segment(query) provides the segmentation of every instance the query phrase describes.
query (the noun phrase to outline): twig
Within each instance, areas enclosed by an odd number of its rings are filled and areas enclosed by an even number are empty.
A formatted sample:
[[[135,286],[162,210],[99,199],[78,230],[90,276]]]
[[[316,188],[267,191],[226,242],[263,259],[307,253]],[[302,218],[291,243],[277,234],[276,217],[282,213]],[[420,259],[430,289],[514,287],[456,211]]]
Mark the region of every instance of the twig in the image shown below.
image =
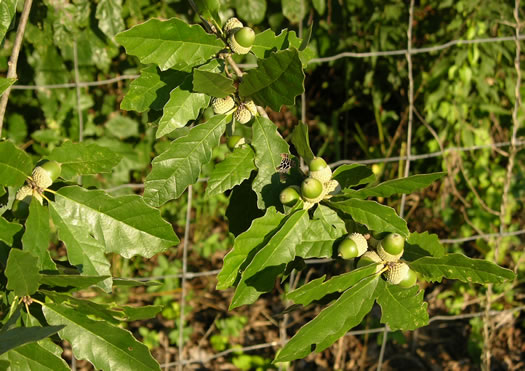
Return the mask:
[[[22,42],[30,11],[31,10],[32,0],[25,0],[24,7],[21,16],[17,31],[13,48],[10,59],[8,63],[9,69],[8,67],[7,78],[17,78],[17,64]],[[0,137],[1,137],[3,125],[3,121],[11,88],[7,88],[3,94],[0,101]]]

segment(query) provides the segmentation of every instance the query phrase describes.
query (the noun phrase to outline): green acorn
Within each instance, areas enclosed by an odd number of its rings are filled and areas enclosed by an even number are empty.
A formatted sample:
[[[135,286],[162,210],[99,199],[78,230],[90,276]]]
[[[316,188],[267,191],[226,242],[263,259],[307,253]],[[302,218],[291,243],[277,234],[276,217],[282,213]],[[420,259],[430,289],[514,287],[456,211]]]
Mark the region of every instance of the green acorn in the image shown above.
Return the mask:
[[[252,119],[252,115],[249,109],[243,104],[241,104],[237,109],[234,114],[235,121],[245,125],[247,123]]]
[[[294,206],[301,196],[299,195],[300,190],[298,186],[290,186],[281,191],[280,196],[280,201],[283,205],[290,206]]]
[[[213,98],[212,103],[212,107],[214,111],[215,114],[223,114],[227,113],[232,110],[235,106],[235,102],[231,96],[227,96],[226,98]]]
[[[240,29],[243,28],[243,24],[240,20],[235,17],[233,17],[229,19],[224,26],[223,30],[227,35]]]
[[[375,251],[366,251],[360,258],[357,264],[357,268],[363,267],[371,264],[382,263],[382,260]],[[376,268],[376,273],[380,272],[383,268],[385,264],[378,264]]]
[[[415,272],[413,272],[407,264],[402,262],[398,262],[389,264],[388,269],[385,273],[385,277],[387,281],[393,284],[402,286],[406,288],[414,285],[417,279]]]
[[[301,193],[304,199],[309,202],[316,203],[320,202],[323,198],[323,184],[318,180],[314,178],[310,177],[304,180],[301,185]]]
[[[355,242],[358,250],[358,255],[356,256],[361,256],[368,250],[368,246],[366,238],[361,234],[359,233],[351,233],[347,238]]]
[[[405,241],[403,237],[396,233],[389,233],[376,247],[378,255],[385,261],[390,262],[397,262],[403,254]]]
[[[323,158],[319,157],[315,157],[310,163],[309,166],[310,172],[310,176],[317,179],[323,183],[327,183],[331,179],[332,175],[332,171]]]
[[[257,108],[253,100],[250,100],[244,103],[245,107],[249,110],[252,115],[253,116],[257,116],[258,114]]]
[[[358,256],[358,248],[356,242],[351,239],[347,238],[346,238],[340,242],[338,249],[338,255],[340,256],[344,259],[350,259],[354,258]]]
[[[228,43],[233,52],[237,54],[242,54],[240,55],[246,54],[250,51],[255,39],[255,33],[251,28],[247,27],[243,27],[230,34],[228,38]]]
[[[227,143],[228,148],[233,151],[234,149],[239,147],[246,143],[245,140],[245,138],[238,135],[233,135],[228,138]]]
[[[55,161],[48,161],[37,167],[33,170],[32,176],[33,180],[37,187],[41,189],[45,189],[52,185],[53,182],[60,176],[61,170],[61,165]]]

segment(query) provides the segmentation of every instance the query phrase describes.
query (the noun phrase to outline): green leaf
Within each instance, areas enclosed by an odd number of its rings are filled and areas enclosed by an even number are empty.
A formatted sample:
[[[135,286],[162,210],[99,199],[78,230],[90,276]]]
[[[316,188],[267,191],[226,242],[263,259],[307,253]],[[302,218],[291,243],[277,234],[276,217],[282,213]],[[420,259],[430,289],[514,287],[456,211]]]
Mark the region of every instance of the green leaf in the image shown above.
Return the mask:
[[[297,24],[302,21],[305,16],[307,11],[305,1],[303,0],[281,0],[282,6],[282,11],[284,16],[293,24]]]
[[[28,252],[13,248],[10,251],[5,270],[5,275],[8,281],[7,286],[7,290],[13,290],[16,296],[20,297],[34,294],[37,290],[40,283],[40,277],[38,263],[38,258]]]
[[[77,186],[62,187],[55,196],[55,211],[65,220],[70,219],[70,223],[83,226],[95,239],[104,243],[106,253],[115,252],[126,258],[130,258],[135,255],[139,255],[148,258],[179,243],[179,240],[173,231],[172,226],[161,217],[158,209],[148,206],[139,195],[129,195],[113,198],[103,191],[99,190],[86,190]]]
[[[80,175],[86,175],[111,172],[112,168],[116,166],[121,160],[122,156],[109,149],[96,144],[80,143],[75,143],[68,141],[53,150],[49,157],[50,160],[54,160],[62,164],[61,178],[71,180]]]
[[[79,275],[45,274],[41,274],[41,284],[50,286],[67,287],[71,287],[81,289],[89,287],[95,285],[100,282],[106,279],[111,276],[83,276]]]
[[[329,202],[330,205],[350,215],[355,222],[363,224],[370,230],[398,233],[404,237],[408,237],[409,231],[405,220],[398,216],[393,208],[380,204],[374,201],[355,199],[350,199],[339,202]]]
[[[416,190],[427,187],[433,182],[446,174],[447,173],[442,172],[429,174],[415,175],[404,178],[395,179],[384,182],[372,187],[362,189],[355,191],[351,191],[350,196],[353,197],[366,198],[371,196],[380,197],[389,197],[395,194],[409,194]]]
[[[427,325],[429,320],[427,309],[428,304],[423,301],[424,291],[419,289],[417,285],[407,288],[403,288],[397,285],[393,285],[381,279],[376,289],[377,302],[381,307],[382,312],[381,323],[386,324],[393,330],[412,330]]]
[[[274,286],[276,276],[283,272],[287,263],[292,262],[295,258],[295,247],[301,240],[302,234],[308,226],[308,210],[301,210],[294,213],[287,218],[282,226],[271,238],[266,245],[257,252],[250,263],[242,273],[241,278],[237,286],[234,296],[230,305],[230,310],[242,305],[253,303],[262,293],[270,291]]]
[[[515,275],[512,271],[501,267],[489,261],[468,258],[462,254],[455,253],[440,257],[424,257],[409,263],[410,268],[422,274],[426,280],[440,282],[443,277],[451,279],[456,279],[463,282],[474,283],[499,283],[514,279]]]
[[[281,161],[281,153],[289,154],[289,147],[287,143],[278,132],[275,124],[268,119],[258,116],[254,118],[252,126],[252,145],[255,150],[255,164],[258,170],[257,174],[252,184],[252,188],[257,194],[258,201],[257,202],[259,208],[263,209],[271,205],[279,205],[279,194],[281,190],[280,179],[277,169]]]
[[[264,215],[264,211],[258,208],[257,203],[257,194],[252,189],[252,182],[255,177],[253,173],[251,178],[242,182],[240,185],[234,187],[230,194],[229,201],[225,215],[228,220],[228,226],[229,232],[236,236],[248,230],[253,220]]]
[[[232,153],[228,154],[224,160],[216,165],[210,176],[206,190],[206,196],[209,197],[219,194],[231,189],[235,186],[241,184],[244,180],[249,178],[252,171],[256,169],[254,162],[254,153],[250,146],[244,146],[235,149]]]
[[[22,238],[23,250],[29,252],[38,258],[38,265],[39,270],[56,270],[56,266],[52,260],[48,250],[49,246],[49,241],[51,232],[49,224],[49,212],[47,207],[42,206],[38,200],[33,197],[29,207],[29,214],[25,226],[25,232]]]
[[[292,135],[292,142],[299,156],[303,158],[308,165],[314,157],[315,157],[310,147],[308,132],[308,126],[301,122],[294,128]]]
[[[312,3],[312,4],[314,8],[321,17],[324,14],[326,6],[325,0],[313,0]]]
[[[314,350],[318,353],[322,351],[328,347],[352,328],[360,324],[365,315],[370,311],[373,305],[375,289],[380,278],[377,276],[371,276],[361,280],[355,285],[343,293],[340,298],[320,312],[314,319],[300,329],[294,336],[277,354],[274,362],[284,362],[306,357],[310,353]]]
[[[416,232],[412,232],[406,242],[403,257],[404,260],[411,261],[427,256],[441,257],[445,255],[445,250],[442,244],[440,243],[439,238],[436,234],[429,234],[428,232],[420,233]]]
[[[0,43],[2,42],[16,13],[16,8],[17,0],[4,0],[0,2]],[[1,94],[1,88],[0,90],[0,96]]]
[[[65,326],[54,326],[40,327],[37,326],[33,327],[19,327],[4,332],[0,332],[0,355],[23,344],[35,342],[48,337],[56,333]]]
[[[64,360],[47,349],[43,346],[37,343],[30,343],[18,347],[7,352],[7,353],[0,357],[8,360],[11,362],[11,366],[10,370],[36,370],[43,371],[47,370],[52,371],[66,371],[70,370],[67,364]]]
[[[192,92],[192,76],[188,75],[181,85],[175,88],[171,91],[169,100],[164,107],[163,114],[160,120],[158,130],[157,128],[156,137],[159,138],[170,133],[178,128],[184,127],[189,121],[197,118],[201,109],[208,106],[211,98],[205,94]]]
[[[59,239],[65,243],[69,262],[79,268],[82,275],[88,275],[111,276],[110,264],[105,256],[105,248],[103,244],[90,235],[88,226],[76,223],[76,221],[62,216],[56,208],[56,203],[49,203],[50,214],[57,229]],[[112,282],[111,277],[107,279],[97,285],[107,292],[110,292],[112,288]]]
[[[223,98],[233,94],[235,92],[235,88],[233,85],[233,80],[222,75],[223,74],[206,71],[195,69],[193,75],[193,90],[197,92],[204,93],[210,95],[214,97]]]
[[[27,177],[31,174],[33,166],[31,159],[25,152],[17,147],[10,141],[0,142],[0,185],[16,187],[23,185]]]
[[[108,134],[122,140],[131,137],[137,137],[139,133],[138,122],[128,117],[117,114],[113,116],[106,122],[105,127]]]
[[[286,216],[276,211],[275,207],[271,207],[266,210],[265,215],[252,221],[250,228],[236,237],[233,248],[223,259],[223,266],[217,277],[217,289],[221,290],[226,289],[232,286],[240,272],[243,262],[249,263],[257,251],[267,244],[269,240],[273,235],[277,228]]]
[[[238,16],[243,20],[251,24],[256,24],[260,23],[264,19],[266,11],[267,5],[266,0],[235,0],[235,6]]]
[[[146,305],[144,306],[136,307],[126,306],[115,308],[122,311],[123,316],[126,321],[133,321],[149,319],[154,318],[163,308],[163,306],[153,305]]]
[[[48,303],[42,309],[49,324],[67,326],[59,332],[59,336],[72,344],[73,354],[79,359],[86,359],[93,364],[96,369],[149,370],[160,370],[158,363],[153,359],[146,346],[135,339],[130,332],[102,321],[95,321],[74,309],[63,305]]]
[[[314,56],[311,50],[307,49],[306,48],[307,39],[302,40],[296,36],[295,31],[286,29],[282,30],[278,36],[269,28],[264,31],[256,35],[254,43],[251,50],[259,59],[269,58],[274,52],[291,48],[296,48],[299,52],[299,57],[302,63],[304,69],[307,65],[309,60]]]
[[[158,286],[162,284],[161,282],[157,281],[145,281],[136,279],[124,278],[114,278],[113,281],[114,286],[127,287],[151,286]]]
[[[243,80],[239,86],[239,94],[244,97],[249,97],[254,100],[256,104],[263,106],[270,106],[274,111],[279,112],[282,105],[293,105],[295,102],[295,97],[304,92],[304,73],[302,68],[302,64],[296,49],[291,49],[277,52],[272,54],[268,58],[257,60],[258,68],[249,71],[244,75]]]
[[[160,71],[156,66],[152,65],[142,69],[140,77],[134,80],[130,85],[129,89],[121,103],[120,109],[125,110],[131,110],[139,112],[144,112],[150,109],[161,110],[165,105],[169,99],[170,93],[173,88],[180,85],[188,77],[188,73],[169,69],[165,71]]]
[[[0,241],[4,242],[5,243],[10,247],[13,243],[13,239],[16,234],[22,229],[22,225],[18,224],[19,223],[10,222],[5,219],[1,216],[0,217]]]
[[[116,41],[125,47],[127,54],[137,56],[143,64],[154,63],[158,65],[162,71],[174,67],[180,69],[190,67],[203,63],[224,48],[224,43],[213,35],[208,34],[198,25],[190,25],[182,20],[174,18],[164,21],[157,19],[151,19],[144,23],[135,26],[128,30],[116,35]]]
[[[199,13],[203,16],[209,20],[213,20],[219,24],[220,24],[220,17],[218,13],[220,9],[220,4],[219,0],[196,0],[195,2],[197,6]]]
[[[210,161],[213,149],[218,146],[220,138],[224,132],[227,124],[231,119],[231,115],[215,115],[206,122],[193,127],[188,134],[173,141],[168,149],[152,160],[152,170],[146,179],[144,196],[144,200],[154,206],[160,206],[169,200],[178,198],[186,189],[190,185],[195,183],[198,179],[202,166]]]
[[[4,78],[0,77],[0,96],[4,95],[2,94],[17,80],[14,78]],[[0,8],[2,4],[0,2]],[[1,14],[0,16],[1,18]]]
[[[341,293],[349,288],[363,279],[372,275],[376,272],[376,264],[371,264],[355,270],[333,277],[325,282],[326,275],[312,281],[293,291],[289,292],[286,296],[287,299],[292,301],[297,304],[305,306],[313,302],[321,299],[327,295],[337,292]]]
[[[112,38],[118,33],[125,29],[124,21],[122,15],[122,0],[99,0],[101,1],[97,4],[95,17],[99,20],[98,27],[110,38]]]
[[[333,173],[332,178],[338,181],[343,189],[348,187],[355,186],[372,182],[375,180],[375,176],[371,170],[371,169],[366,166],[358,164],[340,165]]]
[[[314,214],[314,218],[310,221],[307,229],[303,232],[302,241],[296,246],[296,255],[305,259],[312,258],[324,258],[331,257],[333,252],[333,244],[335,240],[345,234],[346,230],[344,222],[340,219],[335,211],[323,205],[319,205]]]

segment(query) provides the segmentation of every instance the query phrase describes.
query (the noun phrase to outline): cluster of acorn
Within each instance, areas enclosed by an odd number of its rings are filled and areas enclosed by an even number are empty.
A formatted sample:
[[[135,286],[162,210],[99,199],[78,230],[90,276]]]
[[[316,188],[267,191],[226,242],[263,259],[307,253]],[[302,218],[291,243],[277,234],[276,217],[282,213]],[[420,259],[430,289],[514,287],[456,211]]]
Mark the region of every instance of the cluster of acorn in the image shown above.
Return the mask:
[[[406,263],[399,261],[404,252],[405,239],[400,235],[396,233],[389,233],[383,239],[378,241],[371,237],[370,241],[372,245],[375,245],[375,250],[368,250],[368,242],[362,234],[356,233],[352,233],[345,238],[340,244],[338,248],[339,255],[345,259],[350,259],[360,257],[356,267],[360,267],[372,264],[377,264],[376,274],[384,270],[384,274],[387,281],[393,284],[406,288],[413,286],[416,282],[417,278],[416,274]]]
[[[294,206],[301,197],[304,202],[304,208],[308,209],[323,200],[331,198],[334,195],[340,192],[341,188],[337,180],[332,179],[332,171],[325,161],[325,160],[320,157],[315,157],[309,164],[309,177],[305,178],[300,187],[292,185],[286,188],[280,193],[280,200],[283,205],[290,206]]]
[[[27,185],[22,186],[17,192],[15,197],[15,201],[13,205],[13,212],[19,217],[26,217],[28,212],[29,205],[33,196],[42,204],[43,202],[42,194],[44,190],[51,186],[56,179],[61,175],[61,164],[55,161],[47,161],[34,168],[32,175]]]
[[[237,104],[232,96],[228,96],[224,98],[213,98],[212,103],[212,107],[215,114],[228,114],[234,112],[235,121],[244,124],[248,123],[253,117],[257,115],[257,108],[253,100],[248,100],[244,102]]]

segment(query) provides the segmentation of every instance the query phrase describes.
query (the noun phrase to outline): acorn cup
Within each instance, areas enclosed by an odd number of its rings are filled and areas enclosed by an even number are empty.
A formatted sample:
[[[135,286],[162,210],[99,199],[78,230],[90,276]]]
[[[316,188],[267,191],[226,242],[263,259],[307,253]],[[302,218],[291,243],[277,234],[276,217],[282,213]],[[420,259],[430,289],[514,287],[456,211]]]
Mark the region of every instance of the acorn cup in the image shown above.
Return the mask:
[[[376,269],[376,273],[378,273],[383,269],[384,265],[382,262],[383,260],[379,257],[377,253],[373,251],[367,251],[362,255],[357,263],[357,268],[363,267],[371,264],[382,263],[377,265]]]
[[[255,32],[251,28],[247,27],[243,27],[231,33],[228,39],[228,43],[230,47],[234,53],[242,55],[246,54],[250,51],[255,39]]]
[[[245,124],[249,122],[252,118],[252,114],[245,104],[241,104],[237,109],[234,114],[235,121],[240,123],[241,124]]]
[[[385,273],[385,277],[387,281],[395,285],[398,285],[405,288],[409,288],[415,284],[417,280],[417,276],[415,272],[404,262],[398,262],[389,264],[388,269]]]
[[[226,23],[223,28],[224,32],[228,35],[240,29],[244,26],[242,22],[238,19],[235,17],[231,17]]]
[[[37,187],[41,189],[45,189],[52,185],[53,182],[60,176],[61,170],[61,166],[58,162],[54,161],[48,161],[34,168],[32,175],[33,181]]]
[[[241,146],[246,143],[245,138],[238,135],[233,135],[229,137],[227,141],[227,147],[232,151],[236,148],[240,147]]]
[[[405,240],[402,236],[396,233],[389,233],[384,239],[380,241],[376,247],[378,255],[385,261],[390,262],[397,262],[404,252],[404,248]]]
[[[235,102],[231,96],[228,96],[224,98],[213,98],[212,103],[212,107],[215,114],[223,114],[227,113],[232,110],[235,106]]]

